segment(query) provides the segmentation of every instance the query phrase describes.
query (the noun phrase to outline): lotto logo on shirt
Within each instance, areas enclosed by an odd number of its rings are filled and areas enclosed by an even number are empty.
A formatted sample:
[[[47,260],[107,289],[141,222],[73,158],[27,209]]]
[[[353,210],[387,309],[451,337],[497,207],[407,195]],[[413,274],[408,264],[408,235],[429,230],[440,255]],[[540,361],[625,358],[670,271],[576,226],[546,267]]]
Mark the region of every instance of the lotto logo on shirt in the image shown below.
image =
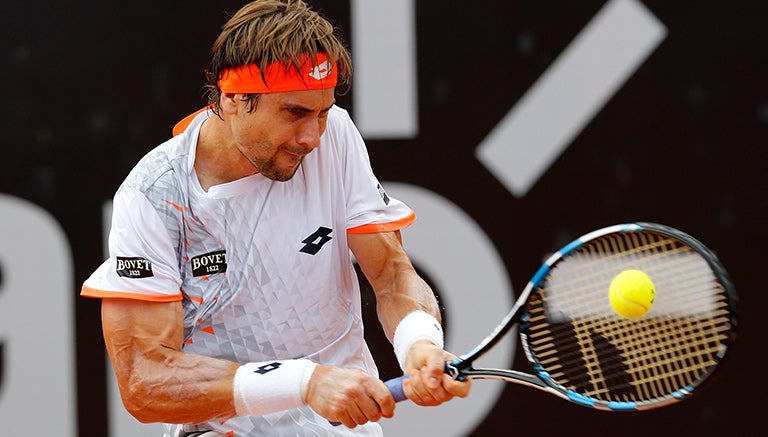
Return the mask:
[[[130,278],[141,278],[152,277],[153,275],[151,262],[145,258],[139,257],[118,257],[116,259],[116,271],[119,276]]]
[[[212,252],[191,258],[193,276],[197,277],[219,273],[223,273],[227,271],[226,254],[226,250],[221,250]]]

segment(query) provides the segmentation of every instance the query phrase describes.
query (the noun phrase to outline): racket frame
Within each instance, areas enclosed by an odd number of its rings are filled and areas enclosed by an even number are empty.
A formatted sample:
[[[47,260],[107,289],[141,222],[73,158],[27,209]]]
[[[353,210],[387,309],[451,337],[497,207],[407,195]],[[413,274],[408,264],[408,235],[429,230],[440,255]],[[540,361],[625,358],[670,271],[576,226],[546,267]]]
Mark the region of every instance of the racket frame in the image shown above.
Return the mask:
[[[631,411],[651,409],[664,406],[689,397],[701,382],[707,380],[723,360],[726,351],[735,339],[737,323],[735,307],[737,299],[732,284],[726,271],[715,255],[700,242],[682,231],[660,224],[644,222],[610,225],[586,234],[568,244],[547,258],[528,282],[510,310],[498,326],[475,347],[452,361],[446,363],[445,373],[457,380],[464,380],[468,377],[476,379],[493,379],[525,385],[542,390],[566,400],[588,407],[609,411]],[[590,241],[611,234],[638,231],[650,231],[676,239],[690,246],[704,258],[724,288],[731,317],[731,326],[728,339],[719,353],[718,366],[713,366],[694,384],[648,402],[601,401],[566,388],[552,380],[547,373],[536,361],[528,347],[524,337],[526,313],[526,304],[532,292],[539,287],[557,262]],[[520,334],[524,351],[529,362],[534,367],[535,375],[514,370],[489,368],[474,368],[473,363],[501,340],[516,324],[522,327]]]

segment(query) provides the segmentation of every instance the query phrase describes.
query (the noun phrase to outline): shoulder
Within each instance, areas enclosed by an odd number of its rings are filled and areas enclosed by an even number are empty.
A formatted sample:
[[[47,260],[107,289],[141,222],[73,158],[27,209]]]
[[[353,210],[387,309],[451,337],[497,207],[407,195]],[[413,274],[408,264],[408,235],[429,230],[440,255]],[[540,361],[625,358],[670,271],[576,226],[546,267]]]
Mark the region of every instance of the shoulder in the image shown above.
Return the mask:
[[[333,143],[342,145],[355,144],[355,143],[362,144],[363,140],[357,128],[346,110],[338,106],[334,105],[329,112],[325,135],[326,141]]]
[[[210,110],[201,110],[188,117],[183,131],[177,133],[171,138],[148,152],[135,166],[123,182],[123,186],[127,186],[144,192],[153,187],[165,184],[177,184],[186,179],[191,172],[195,148],[201,124],[211,115]]]
[[[341,119],[348,119],[350,122],[351,120],[347,110],[339,106],[334,104],[329,112],[329,116],[332,118]]]
[[[133,216],[135,212],[139,221],[144,222],[143,217],[153,215],[152,210],[162,222],[170,235],[173,239],[177,238],[182,226],[183,214],[179,214],[188,207],[189,199],[187,186],[188,176],[183,164],[186,160],[184,156],[180,151],[182,136],[177,136],[155,148],[145,155],[137,164],[123,182],[115,194],[114,201],[115,210]]]
[[[339,132],[352,131],[357,132],[357,129],[347,110],[335,105],[334,104],[328,114],[327,130],[332,131]]]
[[[186,156],[183,137],[177,136],[156,147],[146,154],[135,166],[123,182],[121,187],[129,187],[145,193],[157,189],[170,189],[180,184],[181,173],[186,173],[184,164]]]

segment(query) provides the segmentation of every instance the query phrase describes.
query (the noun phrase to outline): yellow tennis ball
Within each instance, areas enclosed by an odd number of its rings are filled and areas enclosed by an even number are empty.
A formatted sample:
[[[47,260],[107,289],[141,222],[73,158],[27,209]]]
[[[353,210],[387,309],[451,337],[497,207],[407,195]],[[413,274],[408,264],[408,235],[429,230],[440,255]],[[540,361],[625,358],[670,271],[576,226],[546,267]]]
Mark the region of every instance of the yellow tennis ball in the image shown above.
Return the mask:
[[[655,288],[653,283],[648,275],[642,271],[638,270],[624,270],[613,278],[610,285],[609,294],[610,303],[615,312],[624,317],[629,318],[638,318],[642,316],[650,310],[653,304],[655,296]]]

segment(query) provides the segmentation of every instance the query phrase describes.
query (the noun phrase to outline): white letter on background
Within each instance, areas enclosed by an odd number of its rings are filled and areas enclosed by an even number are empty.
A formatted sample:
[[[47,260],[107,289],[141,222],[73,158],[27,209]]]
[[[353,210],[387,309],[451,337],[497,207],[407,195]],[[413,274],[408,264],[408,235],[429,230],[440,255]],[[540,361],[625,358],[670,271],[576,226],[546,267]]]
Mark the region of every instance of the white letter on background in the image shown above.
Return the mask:
[[[638,0],[610,0],[599,12],[483,141],[477,149],[477,157],[514,196],[522,198],[541,176],[614,94],[628,79],[666,36],[666,27]]]
[[[107,378],[107,394],[108,410],[109,432],[109,437],[158,437],[163,435],[164,431],[164,426],[158,423],[144,424],[140,422],[127,412],[123,404],[120,395],[117,380],[108,355],[105,354],[107,368],[106,372]],[[112,207],[112,200],[104,202],[102,209],[103,243],[104,258],[109,257],[108,242],[108,238],[111,227]]]
[[[74,303],[72,254],[65,234],[58,223],[47,211],[25,200],[0,193],[0,342],[2,346],[3,374],[0,382],[0,434],[10,436],[51,436],[74,437],[76,433],[76,409],[74,338]]]
[[[359,130],[366,139],[381,139],[414,138],[418,133],[418,111],[416,49],[415,0],[408,0],[365,1],[350,1],[351,15],[351,33],[355,75],[352,82],[353,92],[354,117]]]
[[[383,184],[394,197],[403,201],[416,211],[418,219],[414,225],[403,230],[403,242],[412,260],[431,280],[440,293],[441,305],[450,324],[446,332],[446,349],[458,355],[468,351],[488,335],[505,316],[513,301],[513,292],[504,264],[490,239],[470,216],[449,200],[424,188],[402,183],[388,182]],[[423,408],[409,402],[401,402],[393,419],[381,421],[386,435],[461,436],[467,435],[483,420],[495,405],[504,385],[495,381],[481,381],[473,384],[471,395],[463,399],[457,398],[436,408]],[[509,341],[502,341],[482,358],[484,366],[508,368],[512,365],[512,356],[516,342],[514,334],[508,334]]]

